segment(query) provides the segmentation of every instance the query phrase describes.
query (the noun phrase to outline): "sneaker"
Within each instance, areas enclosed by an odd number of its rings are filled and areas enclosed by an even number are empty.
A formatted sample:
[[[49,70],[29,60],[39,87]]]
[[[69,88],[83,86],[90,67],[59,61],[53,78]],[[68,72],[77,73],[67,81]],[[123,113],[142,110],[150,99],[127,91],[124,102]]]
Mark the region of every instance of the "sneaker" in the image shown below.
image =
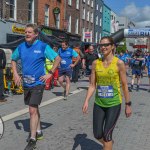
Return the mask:
[[[66,94],[64,97],[64,100],[67,100],[68,98],[68,96]]]
[[[43,137],[43,132],[41,130],[41,133],[36,132],[36,138],[37,140],[41,140],[45,137]]]
[[[36,147],[36,141],[32,139],[30,139],[27,145],[24,150],[34,150]]]
[[[41,130],[41,133],[36,132],[36,140],[41,140],[45,137],[43,137],[43,132]],[[29,133],[28,138],[27,137],[26,142],[29,142],[31,135],[31,133]]]

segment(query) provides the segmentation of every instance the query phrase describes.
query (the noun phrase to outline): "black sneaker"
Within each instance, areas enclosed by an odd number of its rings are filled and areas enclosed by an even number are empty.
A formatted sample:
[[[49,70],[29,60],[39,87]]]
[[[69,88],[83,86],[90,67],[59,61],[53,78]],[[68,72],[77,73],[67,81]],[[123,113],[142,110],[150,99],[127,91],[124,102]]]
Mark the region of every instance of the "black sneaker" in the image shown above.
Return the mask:
[[[43,137],[43,132],[41,130],[41,133],[36,132],[36,138],[37,140],[41,140],[45,137]]]
[[[36,147],[36,140],[30,139],[27,145],[24,150],[34,150]]]

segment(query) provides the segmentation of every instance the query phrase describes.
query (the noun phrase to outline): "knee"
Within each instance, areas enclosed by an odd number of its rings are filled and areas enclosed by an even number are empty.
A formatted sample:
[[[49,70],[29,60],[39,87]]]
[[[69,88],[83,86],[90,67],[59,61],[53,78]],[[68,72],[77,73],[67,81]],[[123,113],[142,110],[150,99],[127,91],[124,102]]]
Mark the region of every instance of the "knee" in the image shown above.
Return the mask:
[[[33,107],[30,106],[29,109],[30,116],[37,115],[38,113],[37,108]]]

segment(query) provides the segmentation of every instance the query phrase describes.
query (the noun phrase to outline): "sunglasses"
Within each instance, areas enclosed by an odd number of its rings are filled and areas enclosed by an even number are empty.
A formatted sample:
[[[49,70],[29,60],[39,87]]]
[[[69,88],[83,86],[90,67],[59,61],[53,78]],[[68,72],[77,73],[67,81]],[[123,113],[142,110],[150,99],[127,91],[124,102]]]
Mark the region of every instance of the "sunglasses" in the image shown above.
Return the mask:
[[[112,45],[112,43],[104,43],[106,44],[101,44],[98,46],[103,47],[104,46],[105,47],[109,47],[107,46]]]

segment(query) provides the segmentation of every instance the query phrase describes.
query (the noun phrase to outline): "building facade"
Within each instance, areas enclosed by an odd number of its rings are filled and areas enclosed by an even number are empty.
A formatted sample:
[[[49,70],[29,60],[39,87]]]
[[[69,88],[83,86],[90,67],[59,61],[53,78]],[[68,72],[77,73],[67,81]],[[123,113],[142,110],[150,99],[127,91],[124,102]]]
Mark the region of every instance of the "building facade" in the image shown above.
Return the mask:
[[[96,0],[95,2],[94,9],[95,7],[94,11],[95,9],[94,14],[94,42],[97,43],[99,42],[99,38],[100,40],[102,36],[102,19],[103,5],[103,1],[101,0]]]
[[[109,36],[110,35],[110,31],[111,17],[111,10],[108,6],[104,4],[103,7],[103,15],[102,19],[103,17],[102,26],[103,31],[102,32],[102,36]]]
[[[81,13],[80,18],[80,27],[81,31],[82,41],[87,42],[94,42],[94,35],[93,37],[94,33],[94,9],[95,1],[93,0],[80,0],[80,15]]]

